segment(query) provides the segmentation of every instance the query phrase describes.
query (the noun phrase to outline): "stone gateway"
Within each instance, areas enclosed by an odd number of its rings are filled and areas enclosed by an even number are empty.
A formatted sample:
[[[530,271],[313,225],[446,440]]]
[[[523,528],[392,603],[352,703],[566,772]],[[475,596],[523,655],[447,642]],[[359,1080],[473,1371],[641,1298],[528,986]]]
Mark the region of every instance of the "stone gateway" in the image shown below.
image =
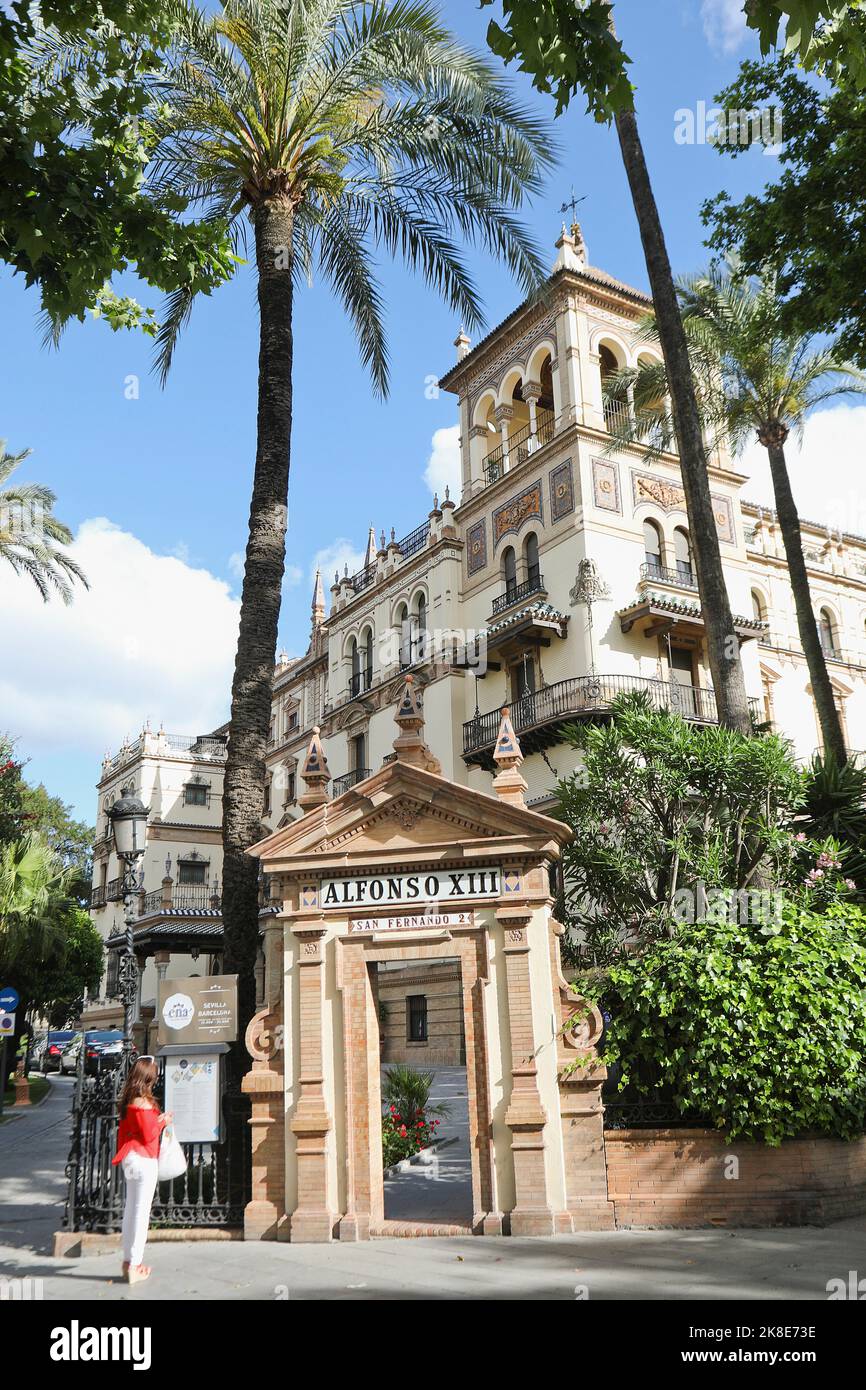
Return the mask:
[[[575,998],[561,975],[558,939],[562,929],[553,918],[550,873],[570,832],[563,824],[525,807],[520,747],[505,710],[495,756],[498,769],[492,797],[446,780],[424,739],[421,700],[408,676],[397,709],[395,757],[335,800],[329,799],[327,762],[316,730],[302,769],[304,816],[254,846],[280,910],[263,918],[264,1002],[247,1029],[247,1047],[253,1061],[243,1085],[252,1102],[252,1198],[245,1212],[245,1237],[304,1241],[355,1240],[388,1233],[384,1213],[380,1075],[382,1047],[379,981],[403,961],[434,973],[447,961],[455,974],[448,998],[463,1001],[456,1032],[465,1057],[472,1178],[472,1230],[478,1234],[542,1235],[615,1225],[606,1185],[601,1094],[605,1071],[595,1052],[602,1025],[597,1011]]]

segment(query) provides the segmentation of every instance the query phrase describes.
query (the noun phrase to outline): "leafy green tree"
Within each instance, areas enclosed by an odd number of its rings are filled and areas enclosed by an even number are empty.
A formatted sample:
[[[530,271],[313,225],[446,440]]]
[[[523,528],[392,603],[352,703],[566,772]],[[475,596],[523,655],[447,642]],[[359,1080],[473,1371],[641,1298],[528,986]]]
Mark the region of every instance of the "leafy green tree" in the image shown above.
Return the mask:
[[[603,0],[502,0],[504,25],[491,21],[487,37],[492,50],[507,62],[517,60],[539,91],[555,93],[558,112],[566,106],[579,88],[585,94],[589,111],[599,120],[615,124],[640,233],[675,410],[681,473],[694,547],[696,569],[711,668],[721,722],[747,734],[750,722],[743,672],[724,575],[711,497],[706,455],[688,351],[668,253],[637,124],[632,88],[627,76],[629,60],[613,30],[613,4]]]
[[[847,73],[862,87],[866,87],[866,28],[863,24],[866,7],[863,0],[743,0],[742,8],[748,25],[759,33],[762,53],[766,55],[783,45],[786,52],[796,54],[798,63],[806,70],[816,71],[834,79]]]
[[[849,71],[838,75],[834,85],[817,84],[803,74],[792,55],[770,63],[744,62],[735,81],[716,97],[719,105],[730,110],[778,109],[782,115],[783,142],[778,152],[779,177],[769,182],[759,195],[750,194],[735,204],[724,191],[703,205],[702,218],[711,231],[708,246],[722,253],[737,252],[745,272],[758,275],[768,263],[777,267],[781,311],[786,331],[803,335],[822,333],[836,339],[839,355],[866,367],[866,297],[851,290],[866,282],[866,94]],[[739,157],[751,146],[749,141],[742,144],[720,142],[716,148],[726,156]]]
[[[11,965],[30,937],[36,935],[50,942],[55,932],[54,910],[59,900],[66,901],[64,871],[57,855],[40,836],[31,831],[20,838],[0,847],[0,952],[5,963]]]
[[[88,913],[71,903],[58,902],[55,907],[54,931],[49,942],[37,933],[30,935],[10,965],[3,964],[4,979],[19,991],[23,1009],[31,1018],[44,1017],[51,1028],[63,1028],[77,1020],[84,1006],[86,995],[94,993],[99,987],[104,965],[104,944]]]
[[[24,801],[26,789],[22,774],[22,764],[14,757],[14,744],[7,736],[0,734],[0,847],[19,837],[24,828]]]
[[[669,710],[653,708],[648,696],[641,692],[616,698],[609,723],[588,723],[567,729],[568,741],[581,754],[581,767],[557,783],[558,814],[574,832],[562,855],[566,924],[573,930],[565,951],[573,963],[601,966],[661,935],[671,935],[681,922],[728,915],[772,916],[776,906],[771,894],[777,885],[791,881],[798,855],[790,820],[803,799],[802,778],[786,742],[774,734],[756,739],[719,726],[700,727]]]
[[[358,4],[337,0],[227,0],[213,17],[190,5],[179,7],[173,59],[155,87],[147,134],[154,139],[152,182],[154,197],[179,198],[207,219],[228,223],[235,238],[251,228],[260,324],[257,443],[224,786],[224,918],[228,969],[241,971],[241,1017],[253,1010],[253,967],[258,931],[257,869],[245,850],[260,836],[271,689],[284,562],[292,416],[293,310],[295,292],[317,269],[345,306],[378,392],[387,390],[388,360],[382,300],[374,269],[374,252],[399,255],[441,295],[467,325],[481,322],[480,300],[458,248],[462,237],[505,261],[527,293],[543,282],[543,266],[514,212],[538,185],[551,153],[548,130],[520,107],[486,62],[460,47],[424,0]],[[171,299],[158,339],[160,368],[167,371],[178,333],[194,299],[184,286]]]
[[[610,970],[603,990],[588,990],[609,1016],[605,1039],[605,1061],[620,1068],[620,1086],[643,1092],[664,1088],[685,1116],[701,1116],[730,1136],[778,1145],[782,1140],[813,1132],[843,1139],[858,1139],[866,1128],[866,914],[851,905],[837,904],[819,914],[788,903],[780,923],[759,927],[729,922],[684,928],[672,939],[658,939],[637,957],[618,961]]]
[[[41,0],[40,5],[19,3],[0,9],[0,258],[39,289],[41,303],[55,336],[67,320],[94,309],[115,328],[137,324],[154,329],[147,314],[133,301],[105,290],[113,275],[130,267],[160,291],[208,293],[230,275],[233,265],[223,226],[217,221],[194,221],[180,198],[155,201],[143,178],[152,153],[141,131],[141,119],[150,99],[149,83],[173,32],[174,0]]]
[[[841,768],[834,759],[815,756],[807,772],[804,784],[804,799],[797,818],[797,828],[812,840],[831,839],[837,843],[842,853],[843,873],[854,881],[860,899],[866,898],[866,769],[850,760]]]
[[[787,329],[776,274],[768,268],[760,279],[749,279],[716,268],[682,279],[678,287],[703,425],[713,445],[730,444],[738,454],[755,438],[766,448],[800,635],[825,746],[841,768],[846,760],[846,747],[813,606],[797,511],[784,448],[791,432],[801,438],[805,420],[817,406],[841,395],[866,394],[866,376],[842,359],[835,347],[819,347],[809,338]],[[674,446],[675,423],[662,404],[670,388],[665,366],[652,364],[617,374],[606,386],[611,395],[633,388],[635,412],[617,423],[616,442],[643,439],[655,453]],[[657,330],[651,315],[643,320],[642,332],[650,338]]]
[[[88,904],[92,883],[92,847],[95,835],[94,827],[75,819],[71,807],[58,798],[49,794],[42,783],[34,787],[25,784],[22,804],[26,825],[41,836],[57,856],[64,871],[66,892],[82,907]]]
[[[89,588],[83,571],[64,548],[72,542],[72,532],[52,514],[56,495],[42,484],[19,484],[6,488],[0,487],[0,557],[8,563],[18,575],[25,574],[34,582],[46,603],[53,591],[59,593],[65,604],[72,602],[72,587],[69,581],[76,579]],[[26,450],[16,456],[7,452],[4,441],[0,441],[0,485],[6,482],[31,451]]]

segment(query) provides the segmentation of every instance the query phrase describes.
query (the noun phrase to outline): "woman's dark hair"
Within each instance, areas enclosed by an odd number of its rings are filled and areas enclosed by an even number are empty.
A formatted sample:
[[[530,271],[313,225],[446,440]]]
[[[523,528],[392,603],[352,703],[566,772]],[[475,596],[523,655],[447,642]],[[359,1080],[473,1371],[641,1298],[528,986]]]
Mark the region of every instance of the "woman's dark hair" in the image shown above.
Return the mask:
[[[128,1107],[133,1100],[141,1098],[153,1102],[153,1088],[158,1076],[158,1069],[156,1064],[153,1060],[137,1059],[133,1065],[125,1082],[119,1101],[120,1117],[124,1118]]]

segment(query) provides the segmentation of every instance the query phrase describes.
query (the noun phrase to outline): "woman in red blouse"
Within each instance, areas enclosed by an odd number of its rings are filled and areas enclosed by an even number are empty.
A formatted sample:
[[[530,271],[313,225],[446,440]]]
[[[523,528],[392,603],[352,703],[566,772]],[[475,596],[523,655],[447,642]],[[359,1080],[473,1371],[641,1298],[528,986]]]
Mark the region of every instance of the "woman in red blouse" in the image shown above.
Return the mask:
[[[116,1154],[112,1162],[122,1166],[126,1188],[122,1232],[124,1278],[130,1284],[147,1279],[152,1271],[142,1261],[157,1178],[159,1146],[162,1130],[172,1117],[161,1113],[152,1093],[158,1072],[154,1059],[148,1056],[139,1058],[131,1068],[120,1098],[120,1118]]]

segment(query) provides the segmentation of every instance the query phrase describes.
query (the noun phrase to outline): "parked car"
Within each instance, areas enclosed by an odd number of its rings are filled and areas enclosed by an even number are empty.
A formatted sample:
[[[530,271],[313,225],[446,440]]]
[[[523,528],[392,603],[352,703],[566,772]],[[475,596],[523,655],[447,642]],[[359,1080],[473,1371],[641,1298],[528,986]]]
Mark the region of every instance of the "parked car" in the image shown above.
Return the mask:
[[[85,1074],[92,1075],[102,1071],[115,1069],[121,1061],[124,1034],[118,1030],[100,1030],[86,1033],[84,1041],[85,1055]]]
[[[89,1030],[83,1034],[76,1034],[63,1050],[60,1061],[60,1070],[62,1074],[74,1073],[78,1067],[80,1050],[84,1047],[84,1070],[86,1075],[94,1075],[102,1071],[113,1069],[120,1063],[122,1053],[123,1032],[116,1030]]]
[[[73,1030],[51,1030],[46,1036],[39,1060],[39,1068],[44,1076],[50,1071],[59,1070],[61,1058],[64,1048],[77,1036]]]

